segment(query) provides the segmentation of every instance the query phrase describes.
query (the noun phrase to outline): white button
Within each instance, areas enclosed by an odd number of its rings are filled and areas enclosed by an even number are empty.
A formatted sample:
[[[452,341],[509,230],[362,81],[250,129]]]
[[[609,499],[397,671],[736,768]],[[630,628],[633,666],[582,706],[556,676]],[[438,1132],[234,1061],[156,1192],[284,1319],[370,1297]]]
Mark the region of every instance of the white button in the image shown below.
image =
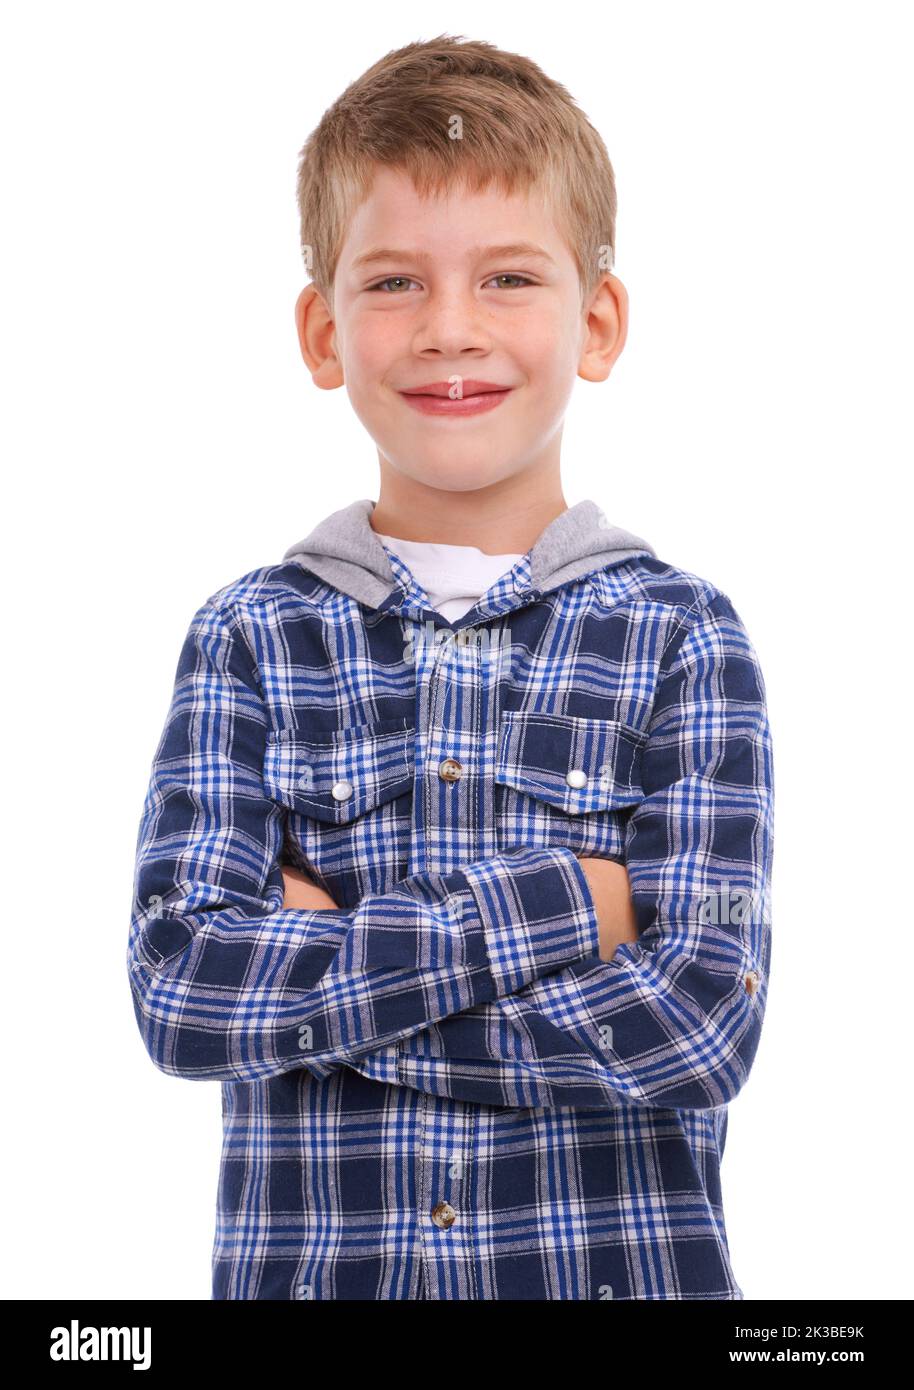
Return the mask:
[[[336,799],[340,801],[347,799],[353,794],[353,786],[347,781],[341,781],[333,785],[331,791],[331,795]]]
[[[586,774],[583,770],[575,769],[568,772],[566,776],[566,781],[569,786],[575,788],[583,788],[587,783],[588,779]]]

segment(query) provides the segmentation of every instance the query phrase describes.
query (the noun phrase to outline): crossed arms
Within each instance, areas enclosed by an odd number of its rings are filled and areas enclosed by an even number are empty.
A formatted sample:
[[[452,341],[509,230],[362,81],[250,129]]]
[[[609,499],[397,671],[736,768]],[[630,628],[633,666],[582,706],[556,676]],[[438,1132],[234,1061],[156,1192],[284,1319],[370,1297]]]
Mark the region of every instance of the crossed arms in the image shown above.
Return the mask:
[[[517,846],[448,874],[418,873],[346,910],[293,901],[301,887],[280,864],[283,810],[263,792],[262,765],[268,723],[252,659],[230,607],[205,603],[194,617],[180,655],[171,706],[155,757],[139,833],[127,962],[137,1022],[149,1055],[162,1071],[191,1079],[241,1082],[305,1066],[320,1076],[347,1065],[382,1082],[499,1105],[709,1108],[727,1103],[741,1089],[753,1061],[763,1019],[770,945],[767,917],[772,841],[773,781],[764,688],[755,653],[728,599],[720,594],[684,618],[666,648],[643,757],[644,797],[627,822],[625,866],[578,858],[567,848]],[[703,911],[725,886],[751,904],[747,914]]]

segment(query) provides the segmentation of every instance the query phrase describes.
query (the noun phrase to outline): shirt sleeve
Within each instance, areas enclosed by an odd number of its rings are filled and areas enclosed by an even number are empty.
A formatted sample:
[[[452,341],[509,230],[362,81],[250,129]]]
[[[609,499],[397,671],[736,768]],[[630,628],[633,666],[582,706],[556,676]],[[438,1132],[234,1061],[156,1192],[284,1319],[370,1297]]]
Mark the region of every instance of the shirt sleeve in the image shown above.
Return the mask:
[[[719,593],[674,635],[664,657],[642,767],[644,797],[627,824],[625,856],[639,932],[638,943],[620,945],[610,962],[582,958],[513,992],[449,1018],[355,1064],[364,1074],[433,1094],[493,1105],[596,1108],[628,1105],[698,1109],[722,1106],[732,1100],[745,1082],[756,1054],[763,1022],[770,960],[770,895],[773,840],[773,772],[771,739],[763,677],[745,628],[726,596]]]
[[[263,1078],[305,1066],[318,1073],[399,1042],[448,1016],[498,998],[599,949],[595,905],[581,865],[569,850],[518,847],[448,874],[421,873],[400,881],[391,892],[368,895],[352,910],[283,910],[282,847],[285,814],[263,787],[263,759],[269,724],[253,657],[231,612],[211,598],[195,614],[180,654],[170,707],[154,759],[139,829],[127,961],[135,1015],[147,1052],[160,1070],[179,1077],[233,1082]]]

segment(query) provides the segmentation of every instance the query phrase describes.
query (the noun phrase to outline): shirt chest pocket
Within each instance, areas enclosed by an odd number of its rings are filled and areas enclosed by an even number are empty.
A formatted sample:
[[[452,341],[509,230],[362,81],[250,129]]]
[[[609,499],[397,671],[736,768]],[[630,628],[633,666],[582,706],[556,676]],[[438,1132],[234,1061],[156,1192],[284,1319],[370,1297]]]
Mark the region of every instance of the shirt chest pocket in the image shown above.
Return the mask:
[[[623,721],[524,711],[505,711],[502,716],[496,756],[495,803],[499,849],[525,843],[568,847],[577,852],[623,859],[627,816],[643,799],[640,764],[646,735]]]
[[[293,862],[311,872],[326,885],[340,907],[359,900],[367,892],[382,891],[405,875],[409,852],[414,775],[414,736],[405,717],[334,732],[323,733],[294,729],[273,730],[268,736],[264,754],[263,781],[266,794],[288,810],[286,853]]]

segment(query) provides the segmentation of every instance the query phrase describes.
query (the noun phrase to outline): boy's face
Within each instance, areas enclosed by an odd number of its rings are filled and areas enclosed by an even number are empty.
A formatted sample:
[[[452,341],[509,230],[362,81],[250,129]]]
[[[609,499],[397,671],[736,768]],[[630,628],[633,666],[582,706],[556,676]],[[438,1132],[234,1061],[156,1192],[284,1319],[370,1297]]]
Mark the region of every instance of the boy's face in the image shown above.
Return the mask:
[[[562,423],[576,375],[589,380],[604,380],[623,347],[627,325],[627,298],[619,280],[607,274],[583,308],[576,263],[548,209],[536,194],[472,193],[457,187],[445,195],[420,198],[407,174],[380,167],[367,200],[355,211],[338,261],[331,311],[311,287],[301,293],[296,313],[303,355],[317,385],[330,389],[345,383],[355,412],[376,443],[382,462],[418,484],[446,491],[471,491],[532,471],[541,479],[558,469]],[[443,382],[437,404],[406,394]],[[473,400],[474,382],[505,389]],[[533,250],[486,251],[528,242]]]

